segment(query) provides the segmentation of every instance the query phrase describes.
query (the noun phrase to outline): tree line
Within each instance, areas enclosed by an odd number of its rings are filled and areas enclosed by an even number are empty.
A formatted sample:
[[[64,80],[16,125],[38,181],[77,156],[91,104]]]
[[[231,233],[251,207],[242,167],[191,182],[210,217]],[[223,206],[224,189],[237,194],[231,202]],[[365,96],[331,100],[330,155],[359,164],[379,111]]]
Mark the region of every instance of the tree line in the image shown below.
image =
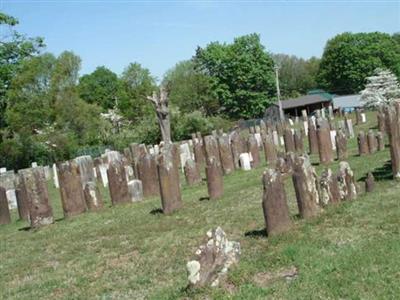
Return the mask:
[[[364,88],[366,77],[371,75],[376,68],[388,69],[400,78],[400,35],[381,33],[342,33],[327,42],[321,58],[304,59],[291,55],[269,53],[261,43],[259,35],[251,34],[235,38],[232,43],[212,42],[204,47],[198,47],[191,59],[179,62],[165,74],[159,83],[149,70],[137,62],[129,63],[121,74],[116,74],[104,66],[97,67],[92,73],[79,76],[81,60],[74,52],[66,51],[57,56],[45,52],[44,39],[27,37],[14,30],[19,20],[0,12],[1,39],[0,51],[0,165],[15,169],[26,167],[33,161],[44,164],[82,154],[97,155],[107,147],[120,150],[132,142],[147,143],[157,143],[161,137],[153,108],[146,99],[160,84],[168,91],[171,114],[172,138],[178,140],[190,137],[191,132],[200,131],[205,133],[215,128],[228,128],[237,119],[261,117],[267,107],[276,101],[275,76],[274,67],[279,65],[281,92],[284,99],[304,94],[311,89],[320,88],[338,94],[348,94],[357,93]]]

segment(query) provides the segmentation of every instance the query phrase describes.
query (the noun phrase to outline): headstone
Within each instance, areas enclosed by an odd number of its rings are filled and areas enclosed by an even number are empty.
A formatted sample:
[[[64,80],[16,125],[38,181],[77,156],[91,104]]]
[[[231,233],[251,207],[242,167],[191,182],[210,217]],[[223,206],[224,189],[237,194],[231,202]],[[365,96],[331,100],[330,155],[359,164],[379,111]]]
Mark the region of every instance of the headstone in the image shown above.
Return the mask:
[[[185,165],[187,160],[190,159],[191,159],[191,155],[190,148],[188,143],[183,143],[179,146],[180,154],[180,163],[183,171]]]
[[[266,224],[266,229],[268,236],[281,233],[286,231],[290,228],[292,223],[290,218],[289,211],[286,194],[284,186],[284,182],[282,177],[280,171],[269,168],[264,171],[262,180],[263,184],[263,195],[262,204],[265,222]]]
[[[256,140],[258,148],[261,149],[263,145],[262,140],[261,133],[256,133],[255,132],[254,137]]]
[[[128,182],[128,188],[130,197],[132,202],[138,202],[143,200],[143,191],[142,182],[139,180],[135,179]]]
[[[330,138],[331,140],[332,150],[336,150],[336,139],[337,131],[335,130],[330,130]]]
[[[52,168],[53,170],[53,180],[55,188],[57,188],[58,190],[59,186],[59,182],[58,177],[56,164],[53,164]]]
[[[8,199],[8,205],[10,210],[12,209],[16,209],[17,207],[17,203],[16,190],[14,189],[10,189],[6,191],[7,201]]]
[[[360,125],[362,122],[361,112],[359,108],[358,107],[355,111],[356,115],[356,125]]]
[[[302,112],[302,115],[303,121],[307,121],[308,117],[307,112],[304,108],[301,112]]]
[[[383,110],[381,109],[379,109],[377,115],[378,131],[382,133],[382,135],[384,134],[386,130],[385,129],[385,114]]]
[[[86,211],[86,204],[82,187],[82,182],[80,172],[80,168],[76,160],[73,160],[62,163],[59,163],[57,167],[58,171],[58,175],[60,187],[61,200],[64,216],[67,217],[78,215]]]
[[[219,165],[218,166],[219,162],[215,157],[211,156],[212,157],[207,157],[206,164],[206,172],[207,182],[208,194],[210,199],[215,199],[220,198],[223,194],[223,181],[221,169]]]
[[[273,135],[270,133],[268,133],[263,135],[263,139],[265,159],[268,162],[269,166],[274,166],[276,162],[277,158],[277,153],[273,140]]]
[[[199,167],[200,166],[204,164],[204,147],[203,149],[202,139],[200,140],[196,138],[196,140],[198,141],[194,142],[193,147],[194,156],[196,163]]]
[[[247,171],[247,170],[251,170],[250,156],[249,153],[241,153],[239,157],[240,163],[240,165],[241,169]]]
[[[199,168],[197,164],[192,159],[188,159],[190,160],[187,160],[184,168],[184,172],[187,184],[190,186],[196,185],[202,181]]]
[[[340,194],[341,200],[352,200],[356,198],[357,196],[357,191],[354,176],[354,174],[347,161],[341,161],[339,165],[338,180]]]
[[[309,126],[307,121],[303,121],[303,125],[304,131],[306,136],[308,136],[309,131],[308,128]]]
[[[130,199],[125,171],[125,169],[122,161],[115,159],[110,162],[107,172],[108,178],[110,196],[112,205],[131,202]]]
[[[107,165],[105,164],[101,164],[97,166],[97,171],[100,175],[100,177],[97,177],[101,179],[101,183],[103,184],[103,187],[107,187],[108,185],[107,167]]]
[[[207,241],[196,250],[194,260],[189,261],[186,266],[188,274],[189,288],[200,288],[208,286],[215,287],[219,285],[219,283],[227,277],[227,272],[231,265],[238,263],[240,255],[240,242],[228,241],[228,240],[224,231],[219,226],[214,230],[210,230],[207,234]]]
[[[342,131],[344,130],[338,130],[335,139],[336,141],[336,145],[337,157],[338,161],[347,159],[347,139],[345,133]]]
[[[94,182],[96,181],[95,176],[93,169],[94,169],[94,164],[92,159],[90,155],[84,155],[86,156],[81,156],[77,157],[74,159],[76,163],[79,167],[80,179],[81,179],[82,191],[85,186],[87,182]]]
[[[398,111],[399,104],[395,104],[398,106],[392,105],[385,108],[385,125],[386,130],[389,140],[391,159],[393,178],[400,181],[400,121],[400,117]]]
[[[333,108],[332,105],[329,105],[328,108],[329,119],[333,120],[334,118]]]
[[[297,153],[304,153],[303,135],[301,131],[300,130],[296,130],[293,137],[294,137],[295,149]]]
[[[347,119],[346,117],[345,121],[346,129],[348,137],[353,138],[354,138],[354,131],[352,121],[351,119]]]
[[[318,119],[317,124],[317,133],[318,145],[320,162],[323,164],[327,164],[333,161],[333,156],[331,139],[330,134],[330,128],[328,122],[324,119]]]
[[[102,197],[97,186],[95,182],[87,182],[84,188],[84,197],[86,204],[87,207],[89,211],[96,211],[102,209],[104,205]]]
[[[29,223],[29,200],[25,190],[21,181],[20,180],[16,180],[16,189],[17,205],[19,217],[19,219],[28,221]],[[20,171],[23,172],[23,171],[24,170]]]
[[[365,190],[367,193],[372,192],[373,192],[375,185],[375,180],[373,174],[370,172],[369,172],[365,181]]]
[[[336,203],[340,202],[340,194],[338,181],[336,176],[332,173],[331,169],[327,168],[322,172],[321,177],[319,181],[319,192],[320,204],[324,205],[325,206],[331,203]]]
[[[318,204],[319,206],[319,196],[317,186],[317,176],[313,167],[310,162],[308,156],[304,155],[300,156],[296,155],[291,156],[291,161],[293,172],[292,178],[297,201],[300,216],[304,218],[308,218],[316,216],[320,210]]]
[[[365,113],[361,113],[361,123],[366,123],[366,114]]]
[[[144,156],[140,157],[137,164],[138,172],[138,178],[142,181],[144,198],[145,197],[157,196],[161,194],[160,193],[158,176],[157,167],[157,163],[154,156],[148,154],[144,154]]]
[[[357,142],[358,140],[358,146],[359,154],[360,156],[367,155],[369,152],[367,137],[365,135],[363,131],[360,131],[358,135]]]
[[[383,151],[385,149],[385,145],[383,136],[382,132],[378,131],[376,135],[378,149],[379,151]]]
[[[273,138],[273,142],[275,146],[279,146],[279,139],[280,141],[278,134],[278,133],[275,129],[272,133]]]
[[[378,147],[377,144],[377,142],[375,134],[373,130],[369,130],[368,133],[367,137],[369,153],[372,154],[376,152]]]
[[[11,218],[9,208],[8,201],[5,188],[0,186],[0,225],[8,224],[11,223]]]
[[[254,135],[249,135],[248,141],[248,145],[249,153],[251,153],[252,159],[252,165],[255,169],[256,168],[260,165],[260,160],[259,149],[256,138],[255,139]]]
[[[43,169],[42,167],[30,168],[32,169],[19,170],[19,179],[23,187],[26,198],[28,209],[31,228],[35,228],[53,223],[53,213],[52,208],[50,204],[48,192]]]
[[[157,159],[158,164],[157,165],[159,179],[161,200],[162,208],[164,214],[170,214],[175,211],[182,207],[181,190],[180,191],[179,171],[178,167],[174,163],[174,158],[173,153],[174,149],[172,144],[165,144],[159,155]]]
[[[284,130],[284,139],[285,151],[288,152],[295,152],[295,146],[293,134],[290,128],[286,127]]]
[[[221,163],[219,150],[218,141],[214,136],[210,135],[207,136],[204,136],[203,141],[205,152],[205,157],[216,157],[214,158],[218,160],[218,164],[221,168],[222,167]]]
[[[39,167],[38,166],[37,162],[32,162],[31,165],[32,169],[33,168]]]
[[[45,177],[46,181],[49,181],[51,178],[51,171],[49,166],[45,166],[43,167],[44,169]]]
[[[227,175],[233,172],[235,168],[233,159],[232,150],[230,146],[229,136],[227,134],[223,134],[218,137],[218,146],[220,159],[222,167],[222,170],[225,175]]]
[[[235,131],[232,131],[229,136],[231,145],[232,156],[233,158],[235,170],[240,168],[239,159],[240,161],[239,157],[242,150],[241,139],[240,135]]]
[[[318,144],[317,132],[315,123],[311,120],[313,119],[309,119],[308,124],[308,134],[309,148],[310,154],[317,154],[319,153]]]

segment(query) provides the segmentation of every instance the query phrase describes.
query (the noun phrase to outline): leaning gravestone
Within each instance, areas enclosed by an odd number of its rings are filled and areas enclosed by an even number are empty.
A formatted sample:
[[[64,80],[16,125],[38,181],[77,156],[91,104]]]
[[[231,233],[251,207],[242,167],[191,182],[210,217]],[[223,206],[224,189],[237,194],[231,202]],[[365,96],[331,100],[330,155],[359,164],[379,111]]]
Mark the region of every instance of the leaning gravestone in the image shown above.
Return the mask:
[[[46,183],[43,168],[41,167],[38,167],[29,169],[19,170],[19,179],[25,192],[29,216],[31,228],[35,228],[53,223],[53,212],[49,202],[49,197]]]
[[[8,224],[11,223],[10,210],[9,212],[8,202],[6,194],[6,190],[5,188],[0,186],[0,225],[4,224]]]
[[[67,217],[78,215],[86,211],[86,205],[83,191],[82,186],[82,182],[80,172],[80,168],[76,161],[77,160],[73,160],[62,163],[59,163],[57,167],[58,171],[58,176],[59,180],[60,188],[61,199],[64,216]]]
[[[178,165],[177,167],[174,163],[173,151],[173,144],[165,144],[158,157],[158,172],[160,188],[161,199],[162,209],[164,214],[170,214],[175,211],[182,207],[182,203],[180,186]]]
[[[264,171],[262,180],[263,184],[263,195],[262,204],[265,222],[266,224],[266,229],[268,236],[281,233],[286,231],[290,228],[292,223],[290,218],[283,178],[282,177],[280,171],[268,168]]]
[[[225,278],[229,268],[232,265],[238,263],[241,251],[239,242],[229,241],[228,240],[224,231],[219,226],[214,230],[207,231],[207,242],[199,247],[196,251],[194,260],[189,261],[186,266],[187,267],[188,275],[189,287],[196,288],[210,286],[214,287],[219,285],[220,282]]]
[[[233,157],[232,152],[230,145],[229,137],[227,134],[223,134],[218,137],[218,146],[219,152],[222,168],[224,174],[227,175],[233,172],[235,168],[234,165]]]
[[[327,168],[322,172],[321,177],[319,181],[319,193],[320,203],[323,205],[327,205],[331,203],[336,203],[340,202],[340,197],[339,184],[336,176],[332,173],[331,169]]]

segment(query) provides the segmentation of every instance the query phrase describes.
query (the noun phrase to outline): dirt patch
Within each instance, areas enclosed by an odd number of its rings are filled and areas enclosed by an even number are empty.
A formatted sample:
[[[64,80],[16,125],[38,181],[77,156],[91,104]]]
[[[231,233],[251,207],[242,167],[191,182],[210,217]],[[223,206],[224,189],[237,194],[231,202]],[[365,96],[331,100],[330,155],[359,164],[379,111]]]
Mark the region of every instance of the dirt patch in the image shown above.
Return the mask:
[[[287,268],[281,269],[275,272],[265,272],[257,273],[253,278],[254,283],[260,287],[264,287],[269,285],[279,280],[283,280],[290,281],[298,277],[298,271],[297,267],[293,266]]]

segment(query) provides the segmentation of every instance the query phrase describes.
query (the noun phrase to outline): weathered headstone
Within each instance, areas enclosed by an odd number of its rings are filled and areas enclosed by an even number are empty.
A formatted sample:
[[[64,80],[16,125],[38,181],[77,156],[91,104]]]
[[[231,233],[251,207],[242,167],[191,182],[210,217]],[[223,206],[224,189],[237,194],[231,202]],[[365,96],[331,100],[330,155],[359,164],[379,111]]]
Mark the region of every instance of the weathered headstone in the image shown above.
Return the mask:
[[[0,186],[0,225],[7,224],[11,223],[11,219],[6,192],[6,190],[5,188]]]
[[[196,137],[197,140],[198,141],[193,143],[193,148],[194,156],[196,163],[199,167],[200,166],[204,164],[205,157],[204,159],[204,150],[202,142],[202,140],[198,140]]]
[[[378,131],[376,135],[377,142],[377,146],[379,151],[383,151],[385,148],[384,138],[382,132]]]
[[[311,120],[313,119],[309,119],[308,122],[308,134],[309,148],[310,154],[317,154],[319,153],[318,144],[317,132],[315,123]]]
[[[295,144],[293,135],[292,131],[289,127],[285,127],[284,132],[284,136],[283,134],[284,139],[285,149],[286,152],[295,152]]]
[[[29,169],[19,170],[19,179],[22,185],[26,197],[26,201],[28,205],[29,217],[31,227],[34,228],[46,225],[53,223],[53,213],[52,208],[50,204],[48,192],[43,169],[42,167],[38,167]]]
[[[194,161],[190,159],[191,160],[187,160],[184,168],[184,172],[187,184],[190,186],[196,185],[197,184],[201,182],[202,180],[200,173],[199,166]]]
[[[330,130],[330,138],[331,140],[332,150],[336,150],[336,139],[337,131],[335,130]]]
[[[317,122],[317,133],[318,145],[320,162],[323,164],[327,164],[333,161],[333,155],[331,139],[330,134],[330,128],[328,123],[327,120],[319,118]]]
[[[159,155],[157,159],[157,166],[159,179],[161,200],[162,208],[164,214],[170,214],[175,211],[182,207],[182,203],[180,186],[178,165],[177,167],[174,163],[174,150],[172,144],[165,144]]]
[[[139,178],[142,181],[144,197],[158,196],[160,193],[159,183],[158,179],[157,164],[155,157],[149,154],[145,154],[139,158],[137,166]]]
[[[279,136],[277,131],[275,130],[272,131],[273,142],[275,146],[279,146]]]
[[[349,162],[341,161],[339,165],[339,169],[338,176],[337,176],[339,184],[339,188],[341,200],[352,200],[356,198],[357,196],[357,191],[354,176],[354,174],[348,163]]]
[[[207,135],[209,136],[204,136],[203,141],[205,152],[205,157],[215,157],[216,160],[217,158],[220,167],[222,168],[221,163],[220,154],[219,149],[218,142],[217,138],[212,135]]]
[[[233,158],[232,152],[230,144],[229,137],[227,134],[223,134],[218,137],[218,146],[220,159],[223,173],[227,175],[233,172],[235,168]]]
[[[369,153],[372,154],[376,152],[378,147],[377,144],[377,142],[375,134],[373,130],[369,130],[368,133],[367,137],[367,141],[368,145]]]
[[[211,156],[212,157],[207,157],[206,164],[206,172],[207,182],[208,194],[210,199],[215,199],[220,198],[223,194],[223,181],[221,169],[219,165],[218,166],[219,162],[215,157]]]
[[[382,133],[382,135],[386,132],[385,127],[385,114],[383,110],[381,109],[379,109],[377,115],[378,131]]]
[[[268,168],[264,171],[262,180],[263,184],[263,195],[262,204],[267,233],[270,237],[270,235],[278,234],[287,231],[291,226],[291,222],[285,189],[284,186],[284,182],[280,172],[281,171]]]
[[[292,166],[293,172],[292,178],[296,196],[299,212],[301,217],[306,218],[313,217],[317,215],[320,210],[318,204],[319,206],[319,196],[317,186],[317,176],[314,169],[311,164],[308,156],[304,155],[300,156],[294,155],[291,159]]]
[[[365,190],[368,194],[368,192],[373,192],[375,185],[375,179],[372,173],[370,172],[369,172],[365,180]]]
[[[322,172],[321,177],[319,181],[319,192],[320,204],[325,205],[327,205],[331,203],[336,203],[340,202],[340,194],[338,180],[336,176],[332,173],[331,169],[327,168]]]
[[[187,160],[190,159],[191,159],[191,155],[190,148],[188,143],[183,143],[179,146],[180,156],[180,164],[182,168],[182,172]]]
[[[247,171],[247,170],[251,170],[251,161],[249,153],[241,153],[239,157],[240,163],[240,165],[241,169]]]
[[[107,172],[109,185],[109,190],[112,204],[115,205],[117,204],[128,203],[130,202],[130,198],[128,188],[124,165],[122,161],[117,159],[110,162]]]
[[[273,141],[273,137],[271,133],[266,133],[268,134],[263,134],[263,144],[264,148],[265,160],[268,162],[269,166],[274,166],[277,159],[277,152]]]
[[[128,189],[131,201],[133,202],[137,202],[143,200],[143,191],[142,182],[139,180],[135,179],[128,182]]]
[[[235,131],[232,131],[229,136],[231,145],[232,157],[233,157],[234,165],[235,169],[239,169],[240,167],[239,161],[239,157],[242,152],[241,138],[239,134]]]
[[[295,149],[297,153],[304,153],[304,149],[303,136],[302,132],[300,130],[296,130],[293,137],[294,137]]]
[[[58,190],[59,186],[59,182],[58,177],[56,164],[54,163],[52,167],[53,173],[52,171],[53,175],[53,180],[55,188],[57,188]]]
[[[354,138],[354,131],[352,121],[351,119],[346,117],[345,120],[345,124],[346,128],[347,136],[351,138]]]
[[[195,259],[188,262],[186,266],[188,273],[189,288],[196,288],[208,286],[214,287],[218,286],[221,281],[225,279],[228,270],[231,265],[238,263],[241,251],[239,242],[229,241],[228,240],[224,231],[219,226],[214,230],[210,230],[207,234],[207,241],[196,250],[195,255]]]
[[[75,161],[79,167],[79,170],[82,188],[82,191],[87,182],[94,182],[96,181],[94,171],[94,164],[92,159],[90,155],[86,155],[84,156],[80,156],[76,158],[75,157]]]
[[[363,131],[360,131],[357,138],[359,154],[360,156],[367,155],[369,152],[367,137],[365,135]]]
[[[355,111],[356,117],[356,125],[360,125],[362,123],[361,110],[358,108],[357,107]]]
[[[29,221],[29,200],[24,187],[21,181],[22,180],[16,179],[16,189],[17,205],[19,217],[19,219]]]
[[[343,160],[347,159],[347,139],[345,133],[342,131],[344,130],[338,130],[335,138],[336,142],[337,159],[339,160]]]
[[[398,102],[394,105],[388,106],[385,109],[385,126],[389,139],[391,159],[393,178],[400,181],[400,117],[397,109],[400,105]]]
[[[249,153],[251,153],[252,159],[252,165],[255,169],[256,168],[260,165],[260,161],[259,148],[257,142],[257,141],[254,136],[255,135],[249,135],[248,141],[248,145]]]
[[[86,205],[83,191],[82,187],[82,183],[79,164],[78,166],[76,160],[72,160],[57,165],[60,188],[61,199],[64,216],[67,217],[78,215],[86,211]]]
[[[9,208],[10,210],[13,209],[17,208],[17,203],[16,190],[14,189],[8,189],[10,190],[6,190],[6,194],[8,202]]]

